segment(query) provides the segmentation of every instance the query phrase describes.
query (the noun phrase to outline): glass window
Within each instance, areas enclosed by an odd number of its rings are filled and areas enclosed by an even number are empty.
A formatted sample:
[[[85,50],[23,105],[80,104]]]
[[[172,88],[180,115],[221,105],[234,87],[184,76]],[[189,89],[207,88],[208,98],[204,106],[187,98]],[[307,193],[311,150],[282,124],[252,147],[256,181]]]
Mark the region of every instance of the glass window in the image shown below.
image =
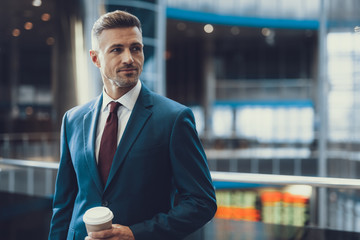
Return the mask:
[[[359,111],[355,111],[360,106],[357,95],[358,95],[358,87],[360,79],[358,72],[359,59],[358,59],[360,40],[356,34],[347,32],[333,32],[328,34],[327,40],[328,54],[328,74],[329,82],[331,86],[328,97],[329,137],[331,141],[344,141],[348,142],[354,140],[354,136],[360,135],[360,129],[354,121],[355,119],[359,119]]]

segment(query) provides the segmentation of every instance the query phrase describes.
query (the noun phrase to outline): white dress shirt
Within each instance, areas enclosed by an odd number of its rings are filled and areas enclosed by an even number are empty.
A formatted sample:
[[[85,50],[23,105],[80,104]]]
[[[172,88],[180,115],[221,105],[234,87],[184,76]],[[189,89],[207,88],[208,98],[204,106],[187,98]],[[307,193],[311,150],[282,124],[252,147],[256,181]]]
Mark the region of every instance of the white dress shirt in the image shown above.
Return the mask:
[[[121,105],[117,111],[118,117],[118,124],[117,145],[118,145],[124,132],[127,123],[129,119],[141,89],[141,82],[139,79],[136,86],[120,98],[116,100],[112,99],[105,91],[103,88],[103,100],[98,122],[96,135],[95,152],[96,159],[97,163],[99,154],[100,144],[107,118],[109,114],[109,103],[112,101],[119,102]]]

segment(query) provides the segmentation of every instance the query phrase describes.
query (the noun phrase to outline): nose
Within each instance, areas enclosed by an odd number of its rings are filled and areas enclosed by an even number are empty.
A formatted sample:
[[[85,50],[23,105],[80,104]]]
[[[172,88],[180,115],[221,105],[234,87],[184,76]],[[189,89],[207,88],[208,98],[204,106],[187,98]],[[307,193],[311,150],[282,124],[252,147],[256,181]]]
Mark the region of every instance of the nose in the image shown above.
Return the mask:
[[[134,61],[131,51],[128,49],[126,49],[123,53],[123,59],[122,59],[124,63],[129,64],[133,63]]]

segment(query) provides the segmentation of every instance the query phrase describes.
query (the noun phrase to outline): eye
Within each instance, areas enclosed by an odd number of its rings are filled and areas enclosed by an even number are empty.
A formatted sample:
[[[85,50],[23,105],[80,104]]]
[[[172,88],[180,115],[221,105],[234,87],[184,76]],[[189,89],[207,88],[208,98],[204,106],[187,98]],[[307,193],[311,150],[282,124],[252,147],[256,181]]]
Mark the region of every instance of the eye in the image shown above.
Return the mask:
[[[139,46],[135,46],[131,48],[131,51],[134,52],[141,52],[142,50],[143,49]]]
[[[110,51],[111,52],[121,52],[122,50],[122,48],[115,48]]]

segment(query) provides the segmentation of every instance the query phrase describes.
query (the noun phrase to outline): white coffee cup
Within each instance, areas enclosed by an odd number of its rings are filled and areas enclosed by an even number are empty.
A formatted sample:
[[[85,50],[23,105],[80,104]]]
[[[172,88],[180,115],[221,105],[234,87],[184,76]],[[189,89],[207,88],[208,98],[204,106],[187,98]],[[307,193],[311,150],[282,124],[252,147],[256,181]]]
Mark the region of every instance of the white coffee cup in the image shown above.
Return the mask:
[[[109,229],[111,229],[112,225],[113,214],[111,210],[109,208],[103,207],[95,207],[86,211],[83,217],[83,220],[86,226],[87,232],[94,232]]]

